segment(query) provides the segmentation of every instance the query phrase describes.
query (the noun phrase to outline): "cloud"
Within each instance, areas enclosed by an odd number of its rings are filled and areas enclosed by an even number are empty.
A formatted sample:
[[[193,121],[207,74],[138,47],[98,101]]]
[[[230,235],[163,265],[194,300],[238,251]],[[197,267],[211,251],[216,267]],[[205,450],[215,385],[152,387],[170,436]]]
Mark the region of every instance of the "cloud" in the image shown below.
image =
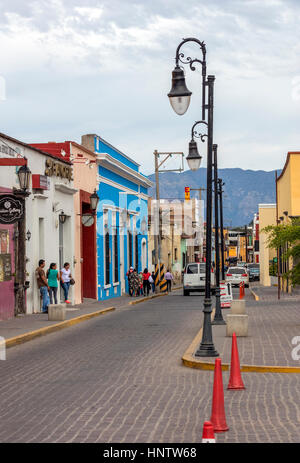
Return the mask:
[[[216,74],[215,91],[215,142],[219,143],[220,166],[271,170],[282,167],[287,150],[300,145],[300,137],[298,133],[300,108],[299,87],[300,66],[299,59],[300,45],[299,34],[300,4],[295,0],[210,0],[189,0],[188,5],[180,0],[150,1],[110,0],[94,1],[48,0],[30,1],[2,0],[0,8],[0,73],[6,84],[6,99],[0,102],[2,127],[4,131],[25,141],[40,141],[73,139],[79,141],[82,134],[96,132],[137,160],[146,172],[153,172],[153,149],[186,151],[192,124],[201,117],[200,69],[193,73],[186,67],[186,83],[193,93],[189,111],[180,118],[173,113],[167,99],[176,48],[182,37],[194,36],[206,42],[207,50],[208,74]],[[186,45],[183,52],[196,57],[199,51],[195,45]],[[205,157],[205,146],[200,146]]]

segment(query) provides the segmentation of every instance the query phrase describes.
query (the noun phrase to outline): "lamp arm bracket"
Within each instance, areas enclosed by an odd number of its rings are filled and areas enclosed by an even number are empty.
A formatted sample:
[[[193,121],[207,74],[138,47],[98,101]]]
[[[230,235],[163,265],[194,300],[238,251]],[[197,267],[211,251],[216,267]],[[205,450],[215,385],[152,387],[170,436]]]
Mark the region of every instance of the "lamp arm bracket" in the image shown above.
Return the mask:
[[[205,140],[205,136],[207,139],[208,135],[207,134],[203,134],[196,130],[195,129],[196,126],[202,124],[208,126],[208,123],[205,121],[196,121],[192,127],[191,133],[192,137],[193,140],[194,138],[195,137],[200,138],[203,143]]]
[[[206,72],[206,47],[204,41],[201,42],[201,41],[195,38],[186,38],[182,40],[182,41],[178,46],[176,51],[176,55],[175,62],[176,60],[176,65],[178,65],[179,61],[183,64],[187,64],[189,65],[191,70],[195,71],[196,67],[195,69],[194,63],[200,63],[202,67],[202,74],[205,78]],[[185,59],[185,54],[182,52],[180,52],[181,47],[188,42],[194,42],[198,44],[202,52],[202,60],[196,58],[192,59],[189,55]]]

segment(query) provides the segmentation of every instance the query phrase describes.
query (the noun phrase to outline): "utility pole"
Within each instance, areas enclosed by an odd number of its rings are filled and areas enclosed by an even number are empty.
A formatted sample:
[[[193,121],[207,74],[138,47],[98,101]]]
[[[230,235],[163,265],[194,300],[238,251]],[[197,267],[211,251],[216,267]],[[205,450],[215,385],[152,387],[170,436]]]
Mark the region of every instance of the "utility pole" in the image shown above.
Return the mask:
[[[207,190],[204,188],[199,187],[201,188],[190,188],[190,191],[199,191],[199,200],[202,200],[202,196],[201,192]]]
[[[246,264],[248,261],[248,242],[247,244],[248,238],[248,232],[247,225],[245,225],[245,254]]]
[[[184,170],[183,166],[183,162],[184,152],[159,152],[154,149],[155,170],[156,188],[156,196],[155,219],[155,223],[158,218],[158,233],[156,226],[154,231],[155,235],[154,246],[155,244],[155,268],[158,268],[158,281],[160,281],[160,274],[161,252],[161,239],[162,225],[160,203],[159,178],[159,172],[181,172]],[[182,159],[181,167],[178,169],[167,169],[159,170],[164,163],[174,155],[179,155]],[[162,160],[159,164],[159,161],[160,156]],[[155,286],[157,292],[157,283]]]

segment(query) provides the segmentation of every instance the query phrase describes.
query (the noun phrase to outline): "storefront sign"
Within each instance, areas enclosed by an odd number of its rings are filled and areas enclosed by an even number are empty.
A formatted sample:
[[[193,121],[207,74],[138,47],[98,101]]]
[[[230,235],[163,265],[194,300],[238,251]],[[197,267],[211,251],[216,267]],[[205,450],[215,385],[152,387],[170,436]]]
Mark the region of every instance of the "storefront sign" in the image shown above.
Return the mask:
[[[70,182],[72,179],[72,168],[68,166],[63,165],[63,164],[47,158],[46,163],[45,175],[51,177],[51,176],[55,176],[68,179]]]
[[[22,219],[24,214],[24,200],[17,197],[13,195],[0,195],[0,223],[5,224],[11,224],[16,222]]]
[[[0,282],[7,281],[11,280],[12,278],[11,271],[12,273],[11,262],[11,254],[0,254]]]
[[[50,178],[45,175],[33,174],[32,177],[32,188],[37,189],[45,190],[49,190],[50,188]]]

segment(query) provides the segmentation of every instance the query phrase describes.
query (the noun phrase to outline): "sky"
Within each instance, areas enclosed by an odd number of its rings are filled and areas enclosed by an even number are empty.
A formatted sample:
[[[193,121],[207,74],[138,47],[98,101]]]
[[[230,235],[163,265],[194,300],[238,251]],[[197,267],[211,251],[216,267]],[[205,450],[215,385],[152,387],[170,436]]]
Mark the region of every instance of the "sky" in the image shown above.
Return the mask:
[[[154,151],[183,151],[186,156],[193,123],[201,118],[201,69],[198,65],[194,73],[185,65],[186,84],[192,93],[190,108],[183,116],[175,115],[166,96],[171,87],[171,73],[174,66],[175,51],[182,38],[195,37],[207,44],[207,74],[215,75],[214,142],[218,144],[219,168],[238,167],[243,169],[264,170],[282,169],[287,152],[300,149],[300,0],[294,0],[139,0],[74,0],[2,0],[0,6],[0,131],[26,142],[39,142],[73,140],[79,143],[83,134],[96,133],[141,164],[141,170],[148,175],[154,171]],[[188,44],[183,50],[186,55],[201,58],[199,47]],[[206,165],[206,144],[199,142],[199,150]],[[178,168],[178,160],[171,158],[166,165],[167,169]]]

